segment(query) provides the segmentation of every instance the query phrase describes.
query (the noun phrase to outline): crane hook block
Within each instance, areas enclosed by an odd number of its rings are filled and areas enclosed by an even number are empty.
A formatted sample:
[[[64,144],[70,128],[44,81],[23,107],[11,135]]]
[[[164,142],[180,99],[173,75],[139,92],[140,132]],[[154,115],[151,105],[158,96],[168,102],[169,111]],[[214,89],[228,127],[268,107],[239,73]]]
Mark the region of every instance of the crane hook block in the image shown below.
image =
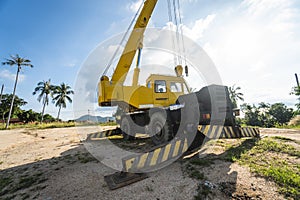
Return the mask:
[[[177,65],[175,68],[176,75],[177,77],[181,77],[183,72],[183,67],[181,65]]]

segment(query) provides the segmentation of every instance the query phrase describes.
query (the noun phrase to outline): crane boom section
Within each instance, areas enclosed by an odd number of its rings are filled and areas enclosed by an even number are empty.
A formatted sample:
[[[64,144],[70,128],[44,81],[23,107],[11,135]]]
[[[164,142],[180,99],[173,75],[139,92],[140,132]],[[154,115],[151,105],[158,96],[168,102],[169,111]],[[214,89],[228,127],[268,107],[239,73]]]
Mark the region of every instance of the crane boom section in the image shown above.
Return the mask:
[[[140,46],[142,42],[143,36],[147,25],[150,19],[152,13],[158,0],[146,0],[142,9],[136,22],[133,30],[131,33],[124,49],[112,76],[111,81],[113,84],[118,82],[121,86],[124,82],[126,78],[128,72],[135,56],[137,50]]]

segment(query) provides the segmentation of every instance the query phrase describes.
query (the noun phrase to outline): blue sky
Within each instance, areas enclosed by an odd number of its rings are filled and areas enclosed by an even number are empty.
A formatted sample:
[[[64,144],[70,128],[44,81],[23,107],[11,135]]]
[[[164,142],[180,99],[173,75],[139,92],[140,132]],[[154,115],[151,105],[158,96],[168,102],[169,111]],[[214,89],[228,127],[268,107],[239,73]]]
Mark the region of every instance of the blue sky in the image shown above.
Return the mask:
[[[181,0],[181,11],[183,18],[183,27],[184,33],[204,48],[215,64],[224,83],[229,86],[235,84],[240,85],[245,96],[245,101],[249,103],[257,103],[263,101],[271,103],[283,102],[291,106],[296,103],[296,98],[288,94],[295,84],[294,73],[300,74],[299,66],[300,40],[300,22],[299,1],[293,0],[236,0],[232,1],[212,0]],[[102,42],[115,35],[125,31],[141,1],[133,0],[117,0],[111,1],[85,0],[0,0],[0,45],[1,49],[0,56],[1,61],[13,54],[17,53],[31,60],[35,68],[29,69],[23,68],[17,90],[17,95],[29,102],[23,109],[32,108],[36,111],[40,111],[42,106],[32,94],[34,88],[39,81],[51,79],[52,84],[64,82],[74,87],[77,75],[82,65],[91,52]],[[159,0],[149,26],[153,27],[162,28],[166,26],[168,19],[166,0]],[[5,85],[4,93],[11,93],[14,81],[16,67],[0,66],[0,83]],[[62,117],[67,120],[72,118],[72,105],[68,105],[68,108],[62,111]],[[52,104],[46,108],[46,112],[56,116],[57,110]]]

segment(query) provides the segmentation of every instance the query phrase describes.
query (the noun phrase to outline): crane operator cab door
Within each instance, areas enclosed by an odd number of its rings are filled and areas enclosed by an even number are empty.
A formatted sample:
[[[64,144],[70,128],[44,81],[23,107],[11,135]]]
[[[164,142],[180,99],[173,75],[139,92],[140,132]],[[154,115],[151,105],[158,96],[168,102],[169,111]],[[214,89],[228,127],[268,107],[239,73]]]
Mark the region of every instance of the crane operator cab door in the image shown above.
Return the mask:
[[[153,94],[154,100],[154,104],[160,106],[168,106],[169,104],[169,91],[167,87],[167,81],[165,80],[154,80],[153,88],[154,96]]]

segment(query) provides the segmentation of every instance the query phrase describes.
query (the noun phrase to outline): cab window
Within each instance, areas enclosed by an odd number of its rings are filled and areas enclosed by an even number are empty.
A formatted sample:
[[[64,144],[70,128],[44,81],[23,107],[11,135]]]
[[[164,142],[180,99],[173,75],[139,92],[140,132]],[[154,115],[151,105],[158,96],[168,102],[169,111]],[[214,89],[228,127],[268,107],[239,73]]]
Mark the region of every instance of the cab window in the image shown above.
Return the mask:
[[[154,83],[155,88],[155,92],[158,93],[165,93],[166,91],[166,82],[163,80],[156,80]]]
[[[150,88],[151,88],[151,84],[150,80],[147,84],[147,87]]]
[[[171,82],[170,84],[170,88],[171,92],[182,92],[182,88],[181,83],[177,82]]]
[[[185,83],[183,83],[184,94],[189,94],[189,91]]]

